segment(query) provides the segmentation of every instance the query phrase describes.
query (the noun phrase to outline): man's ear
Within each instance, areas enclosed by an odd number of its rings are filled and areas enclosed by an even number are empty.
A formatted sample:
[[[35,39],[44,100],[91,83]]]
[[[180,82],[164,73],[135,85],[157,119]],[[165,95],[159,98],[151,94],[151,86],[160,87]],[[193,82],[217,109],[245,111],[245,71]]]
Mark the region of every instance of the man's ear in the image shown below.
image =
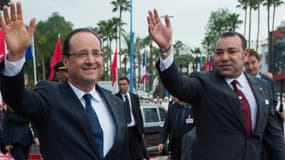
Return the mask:
[[[68,57],[66,55],[62,55],[62,61],[65,66],[67,65]]]

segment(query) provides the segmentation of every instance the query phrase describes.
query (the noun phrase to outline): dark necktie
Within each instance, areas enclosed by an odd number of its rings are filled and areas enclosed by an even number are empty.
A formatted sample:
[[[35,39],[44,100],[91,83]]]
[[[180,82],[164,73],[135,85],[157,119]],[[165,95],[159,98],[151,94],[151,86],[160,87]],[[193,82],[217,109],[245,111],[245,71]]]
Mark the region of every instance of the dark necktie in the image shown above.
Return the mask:
[[[102,129],[96,113],[93,109],[92,104],[91,106],[91,101],[92,95],[88,94],[86,94],[82,97],[85,99],[86,105],[86,112],[88,116],[90,123],[92,127],[92,130],[97,146],[99,152],[100,160],[103,160],[103,131]]]
[[[241,110],[243,117],[247,133],[248,134],[250,134],[251,130],[251,113],[249,104],[247,100],[242,91],[237,88],[237,84],[238,82],[237,80],[233,80],[231,83],[233,87],[235,93],[238,97],[240,101],[241,109]]]
[[[125,99],[125,102],[127,106],[127,111],[126,109],[127,113],[127,122],[130,123],[131,122],[131,118],[130,105],[129,100],[127,95],[124,95]]]

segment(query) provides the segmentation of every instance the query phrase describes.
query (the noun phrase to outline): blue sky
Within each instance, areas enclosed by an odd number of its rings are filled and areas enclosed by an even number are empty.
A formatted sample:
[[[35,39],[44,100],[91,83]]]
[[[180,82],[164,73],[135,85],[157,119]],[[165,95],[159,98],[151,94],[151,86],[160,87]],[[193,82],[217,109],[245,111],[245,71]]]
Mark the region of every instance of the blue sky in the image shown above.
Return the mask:
[[[191,47],[196,47],[200,46],[201,41],[205,32],[205,28],[211,12],[215,11],[219,8],[227,8],[232,12],[239,13],[243,21],[244,13],[240,8],[236,8],[237,0],[133,0],[133,31],[141,37],[144,37],[148,34],[147,29],[147,23],[146,18],[148,10],[151,10],[157,8],[160,14],[163,15],[167,14],[173,16],[171,20],[173,31],[173,41],[180,40]],[[57,12],[67,20],[72,22],[76,27],[74,28],[92,26],[96,26],[98,21],[112,18],[110,17],[118,16],[118,13],[113,13],[112,10],[111,0],[36,0],[18,0],[23,3],[24,17],[26,24],[33,17],[37,18],[37,20],[46,20],[53,12]],[[267,13],[264,8],[261,13],[261,34],[260,39],[266,39],[267,31]],[[283,5],[277,9],[276,14],[275,27],[280,24],[281,20],[285,20],[285,13],[284,15],[285,6]],[[253,14],[254,17],[252,21],[252,36],[255,40],[256,34],[257,18],[256,14]],[[124,13],[124,21],[129,24],[130,18],[130,13]],[[243,33],[243,27],[241,24],[239,32]],[[124,28],[129,31],[129,25]]]

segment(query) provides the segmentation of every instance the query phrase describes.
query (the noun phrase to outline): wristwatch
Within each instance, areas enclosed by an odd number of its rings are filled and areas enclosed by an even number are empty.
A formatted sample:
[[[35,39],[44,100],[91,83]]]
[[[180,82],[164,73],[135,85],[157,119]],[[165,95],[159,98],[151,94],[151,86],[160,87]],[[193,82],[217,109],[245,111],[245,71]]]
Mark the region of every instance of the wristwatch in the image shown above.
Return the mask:
[[[163,57],[166,57],[168,53],[168,52],[171,48],[171,44],[167,49],[163,50],[164,49],[160,49],[161,53],[162,58]]]

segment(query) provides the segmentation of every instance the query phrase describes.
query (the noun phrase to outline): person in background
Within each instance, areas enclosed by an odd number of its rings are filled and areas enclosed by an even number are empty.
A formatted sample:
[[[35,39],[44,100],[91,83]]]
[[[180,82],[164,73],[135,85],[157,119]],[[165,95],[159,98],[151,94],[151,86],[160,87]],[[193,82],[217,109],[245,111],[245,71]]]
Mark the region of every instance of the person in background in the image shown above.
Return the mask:
[[[258,78],[260,78],[266,81],[270,84],[272,92],[272,99],[274,107],[275,108],[273,108],[277,115],[281,125],[281,126],[283,130],[283,126],[284,120],[283,122],[284,117],[281,117],[283,111],[280,111],[276,109],[277,105],[277,100],[275,82],[272,78],[267,76],[259,71],[261,66],[261,62],[260,58],[258,54],[255,50],[251,49],[249,49],[249,53],[247,61],[245,63],[245,68],[247,73]],[[268,73],[267,71],[267,75],[269,75]]]
[[[8,152],[12,155],[15,160],[27,160],[28,158],[29,152],[32,145],[35,142],[36,145],[39,145],[39,141],[36,132],[35,128],[33,128],[31,123],[28,120],[17,113],[14,112],[11,107],[10,107],[6,105],[4,107],[4,123],[3,128],[4,132],[3,137],[4,152]],[[28,87],[29,83],[28,75],[24,73],[24,84],[26,88]]]
[[[125,113],[127,122],[128,124],[129,144],[130,154],[132,160],[142,160],[143,158],[147,158],[148,160],[148,157],[144,143],[143,134],[144,132],[142,114],[140,108],[139,96],[133,93],[129,92],[129,79],[126,77],[119,77],[118,82],[119,92],[115,94],[124,101],[126,105]]]
[[[173,101],[169,103],[166,119],[160,133],[160,143],[158,146],[158,152],[162,152],[164,148],[164,145],[168,139],[169,141],[168,147],[169,153],[169,154],[172,160],[180,160],[181,154],[181,150],[182,140],[185,134],[189,131],[195,126],[192,109],[190,105],[181,101],[177,98],[173,96],[172,97]]]
[[[192,147],[195,141],[196,137],[196,127],[194,127],[194,128],[187,132],[184,136],[182,141],[181,152],[181,160],[191,160]]]
[[[56,77],[58,82],[61,83],[62,83],[67,79],[68,73],[67,67],[63,64],[62,60],[60,60],[54,65],[54,69],[56,73]]]
[[[3,137],[3,142],[5,150],[11,154],[15,160],[27,160],[30,149],[33,143],[33,137],[32,128],[30,128],[30,122],[23,117],[16,113],[8,106],[6,110],[5,112],[4,110],[4,123],[3,128],[4,132]]]
[[[161,22],[158,12],[155,10],[149,12],[147,19],[149,33],[151,37],[159,47],[161,52],[160,57],[156,65],[163,85],[168,90],[170,94],[187,103],[191,104],[194,110],[195,123],[196,127],[196,139],[192,148],[191,160],[260,160],[263,146],[268,150],[269,156],[272,160],[285,160],[285,150],[284,135],[277,119],[272,110],[273,104],[271,100],[272,96],[270,85],[265,81],[249,75],[243,71],[245,62],[248,56],[246,43],[246,39],[240,34],[236,32],[225,32],[220,35],[216,43],[213,60],[214,71],[204,72],[194,72],[187,76],[183,76],[179,71],[174,61],[174,57],[171,53],[172,30],[169,16],[165,16],[165,24]]]
[[[124,103],[110,92],[97,85],[103,74],[103,54],[101,50],[101,42],[98,36],[91,30],[87,28],[79,28],[74,30],[68,34],[64,41],[62,60],[68,71],[68,80],[63,83],[58,83],[51,81],[39,81],[33,90],[25,88],[23,83],[24,79],[23,67],[25,60],[25,50],[31,42],[34,33],[36,20],[32,19],[27,27],[23,21],[23,16],[22,7],[20,2],[10,2],[10,9],[6,6],[3,7],[3,17],[0,15],[0,26],[3,30],[6,42],[9,52],[4,62],[4,67],[1,71],[1,91],[4,101],[16,112],[36,123],[36,127],[39,137],[41,154],[45,160],[111,160],[118,159],[129,160],[128,145],[128,137],[127,125],[124,113]]]

